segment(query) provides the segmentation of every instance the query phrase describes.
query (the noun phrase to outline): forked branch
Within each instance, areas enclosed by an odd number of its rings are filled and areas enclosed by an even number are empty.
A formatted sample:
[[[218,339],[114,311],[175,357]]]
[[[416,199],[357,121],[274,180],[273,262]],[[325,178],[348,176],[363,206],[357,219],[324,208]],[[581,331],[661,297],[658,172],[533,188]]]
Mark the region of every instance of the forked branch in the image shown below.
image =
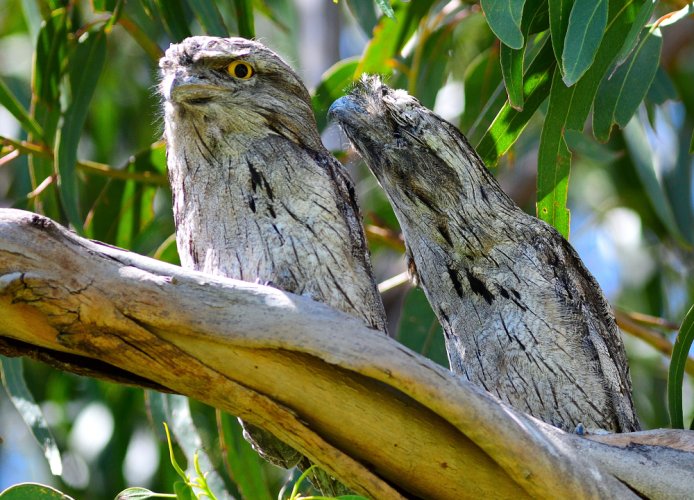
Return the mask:
[[[204,275],[78,237],[46,218],[27,212],[5,209],[0,214],[0,353],[33,355],[65,369],[142,385],[151,385],[190,396],[267,429],[355,489],[373,498],[396,498],[402,495],[439,498],[494,497],[635,497],[632,489],[646,496],[686,495],[694,482],[694,470],[693,433],[679,430],[674,448],[655,445],[671,443],[673,430],[619,436],[622,442],[613,446],[565,433],[503,405],[488,394],[387,337],[376,335],[356,320],[319,303],[269,287]],[[625,440],[649,444],[623,448]],[[671,440],[666,443],[657,440],[661,434]]]

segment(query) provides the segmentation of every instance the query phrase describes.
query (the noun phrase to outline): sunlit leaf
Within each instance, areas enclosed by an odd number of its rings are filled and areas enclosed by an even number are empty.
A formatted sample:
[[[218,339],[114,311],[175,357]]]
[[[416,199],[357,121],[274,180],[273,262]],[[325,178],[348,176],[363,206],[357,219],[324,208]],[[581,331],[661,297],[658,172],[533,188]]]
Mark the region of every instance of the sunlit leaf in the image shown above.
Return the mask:
[[[522,110],[524,103],[524,94],[523,81],[524,63],[526,51],[526,45],[518,49],[513,49],[502,42],[500,52],[500,57],[504,82],[511,107],[518,110]],[[521,31],[527,41],[530,34],[547,29],[548,17],[547,5],[544,1],[534,0],[529,0],[525,2],[521,27]]]
[[[217,412],[219,437],[225,461],[228,465],[232,478],[245,499],[269,500],[274,497],[268,487],[268,483],[265,473],[263,460],[243,437],[243,429],[236,418],[221,411]]]
[[[216,4],[213,0],[188,0],[189,5],[207,35],[213,36],[228,37],[229,32],[219,11]]]
[[[59,187],[60,197],[70,222],[79,233],[83,231],[83,222],[80,214],[78,185],[75,169],[77,157],[77,149],[82,129],[86,119],[88,108],[102,69],[106,54],[106,34],[102,31],[88,33],[78,45],[72,57],[69,70],[72,98],[64,115],[64,122],[59,134],[55,155],[57,168],[59,175]]]
[[[523,70],[524,48],[517,50],[513,49],[502,43],[500,51],[500,58],[503,77],[510,105],[515,109],[522,110],[524,105],[523,88]]]
[[[365,73],[371,73],[388,74],[392,72],[394,66],[392,59],[399,54],[416,29],[420,21],[428,12],[435,0],[418,0],[414,2],[396,4],[396,14],[394,18],[383,16],[373,31],[373,37],[367,45],[355,73],[355,79]]]
[[[668,403],[668,408],[670,416],[671,428],[680,429],[684,428],[684,424],[682,400],[683,383],[685,367],[691,347],[694,342],[694,306],[692,306],[685,316],[676,339],[674,345],[669,367],[667,383]]]
[[[563,120],[567,103],[558,100],[550,93],[549,108],[542,131],[538,156],[537,203],[537,214],[539,218],[552,225],[567,239],[569,238],[570,216],[567,206],[568,192],[568,183],[570,170],[571,154],[566,144],[563,134]],[[555,72],[552,84],[552,92],[556,86],[563,86],[558,72]]]
[[[239,30],[239,35],[246,38],[255,38],[255,29],[253,9],[253,0],[233,0],[236,12],[236,17]]]
[[[575,0],[549,0],[549,15],[551,36],[551,40],[555,56],[557,61],[561,62],[564,48],[564,43],[569,23],[569,17]]]
[[[23,371],[22,358],[11,358],[0,356],[0,373],[5,388],[13,404],[22,418],[41,447],[53,475],[58,476],[62,474],[62,463],[60,453],[40,407],[35,401],[25,382]],[[4,500],[6,496],[0,495]]]
[[[29,135],[28,140],[35,142],[43,142],[48,148],[53,148],[61,113],[60,97],[68,42],[68,25],[69,19],[63,8],[51,12],[42,25],[37,37],[32,74],[32,117],[41,127],[44,133],[40,136]],[[59,221],[65,222],[64,211],[61,204],[55,182],[52,182],[33,203],[31,208]],[[55,169],[53,160],[32,155],[28,158],[33,189],[53,178]]]
[[[565,122],[568,129],[582,130],[584,126],[592,105],[600,82],[613,62],[625,37],[629,31],[638,11],[638,5],[633,1],[627,1],[627,3],[613,2],[610,7],[608,27],[602,41],[592,65],[578,83],[569,88],[557,86],[554,90],[558,99],[569,101],[570,105],[567,110]]]
[[[662,41],[659,29],[649,35],[645,34],[638,46],[632,53],[628,60],[610,77],[606,75],[602,81],[596,95],[593,118],[593,129],[595,137],[604,142],[609,138],[610,131],[613,124],[624,127],[645,97],[655,76],[659,64]]]
[[[118,493],[115,500],[145,500],[145,499],[161,497],[162,496],[145,488],[137,487],[131,487]]]
[[[488,167],[493,167],[501,156],[507,152],[515,142],[537,109],[546,99],[551,86],[553,72],[556,66],[551,44],[546,42],[531,63],[525,73],[524,80],[524,87],[525,103],[522,111],[515,110],[508,103],[502,108],[485,134],[479,142],[476,149],[478,153]]]
[[[24,129],[38,138],[42,138],[43,134],[43,131],[41,127],[30,115],[26,109],[22,105],[3,81],[0,78],[0,104],[18,120]]]
[[[579,80],[592,64],[602,40],[608,17],[608,0],[576,0],[572,8],[566,33],[562,55],[563,80],[567,86],[571,86]]]
[[[519,49],[524,45],[524,39],[521,29],[521,21],[525,0],[482,0],[481,5],[487,19],[488,24],[497,37],[510,48]]]
[[[60,95],[60,85],[65,57],[67,49],[67,15],[64,9],[59,9],[53,12],[51,16],[41,28],[36,47],[34,72],[32,85],[34,92],[44,105],[50,107],[58,106],[58,99]]]
[[[569,231],[569,214],[566,204],[571,156],[563,136],[566,129],[582,130],[596,92],[599,81],[605,73],[619,50],[619,42],[627,33],[636,15],[635,4],[631,3],[627,6],[614,5],[610,13],[610,22],[594,61],[590,68],[576,85],[566,88],[556,71],[553,77],[548,110],[543,128],[538,156],[538,171],[537,208],[539,217],[552,224],[567,238]]]
[[[22,483],[11,486],[0,493],[1,500],[73,500],[71,497],[50,486],[36,483]]]
[[[563,136],[565,129],[582,129],[596,93],[598,84],[617,54],[620,46],[618,42],[627,34],[636,15],[636,5],[632,3],[628,6],[614,5],[609,14],[610,23],[590,68],[576,85],[568,88],[563,84],[557,72],[553,77],[548,110],[542,132],[538,157],[537,213],[540,218],[552,224],[567,238],[569,233],[569,213],[566,205],[571,156]],[[575,4],[571,14],[577,9]],[[567,34],[566,44],[570,40]],[[564,53],[569,46],[565,45]]]
[[[344,94],[353,81],[356,69],[359,64],[359,57],[343,59],[327,70],[323,76],[322,80],[315,89],[312,99],[312,105],[316,118],[319,130],[323,130],[325,128],[327,121],[326,113],[332,103]]]

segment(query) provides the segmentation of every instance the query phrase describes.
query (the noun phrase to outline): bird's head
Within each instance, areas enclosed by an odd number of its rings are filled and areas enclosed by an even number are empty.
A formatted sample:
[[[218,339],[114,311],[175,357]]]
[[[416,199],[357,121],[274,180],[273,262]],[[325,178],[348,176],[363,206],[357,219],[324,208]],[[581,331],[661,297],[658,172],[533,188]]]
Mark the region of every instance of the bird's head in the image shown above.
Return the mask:
[[[433,197],[448,185],[459,192],[458,177],[446,160],[438,155],[440,148],[437,143],[446,140],[448,124],[420,104],[418,100],[403,90],[394,90],[387,86],[376,76],[363,76],[351,93],[335,101],[329,111],[330,117],[336,120],[375,175],[395,205],[408,205],[412,208],[431,209]]]
[[[375,76],[363,76],[351,93],[335,101],[329,111],[330,117],[336,120],[375,175],[393,203],[403,209],[418,213],[439,213],[445,208],[458,210],[461,203],[478,198],[480,185],[494,183],[477,154],[457,128],[450,124],[422,105],[405,91],[391,89]]]
[[[164,101],[167,135],[177,132],[169,128],[188,127],[182,132],[205,135],[207,140],[223,137],[228,142],[232,137],[244,142],[276,133],[313,149],[320,148],[320,140],[317,133],[309,94],[298,76],[280,57],[260,43],[241,38],[224,38],[196,36],[171,45],[159,63],[161,74],[160,92]]]

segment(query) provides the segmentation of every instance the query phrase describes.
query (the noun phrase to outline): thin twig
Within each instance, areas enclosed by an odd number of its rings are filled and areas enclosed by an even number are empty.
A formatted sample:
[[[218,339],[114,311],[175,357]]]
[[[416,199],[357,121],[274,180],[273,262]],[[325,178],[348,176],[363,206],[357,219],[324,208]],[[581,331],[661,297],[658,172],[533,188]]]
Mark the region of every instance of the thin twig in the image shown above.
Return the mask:
[[[642,340],[667,356],[671,356],[674,345],[661,335],[653,330],[644,327],[622,311],[616,309],[615,314],[618,326],[624,331]],[[688,356],[685,366],[685,371],[692,376],[694,376],[694,359]]]
[[[405,248],[404,242],[400,233],[388,228],[372,224],[365,224],[365,231],[366,235],[370,241],[377,241],[397,251],[404,252]]]
[[[133,156],[122,169],[115,169],[108,165],[101,163],[88,160],[78,160],[76,164],[77,168],[86,173],[121,180],[130,180],[149,184],[162,185],[167,185],[167,180],[165,176],[151,172],[131,172],[127,171],[127,167],[135,161]],[[25,141],[17,141],[2,136],[2,143],[23,154],[34,155],[50,159],[53,159],[53,152],[49,149],[42,145]]]
[[[630,319],[644,325],[675,331],[679,330],[680,326],[675,323],[662,318],[634,311],[627,311],[619,309],[619,313],[625,315]]]

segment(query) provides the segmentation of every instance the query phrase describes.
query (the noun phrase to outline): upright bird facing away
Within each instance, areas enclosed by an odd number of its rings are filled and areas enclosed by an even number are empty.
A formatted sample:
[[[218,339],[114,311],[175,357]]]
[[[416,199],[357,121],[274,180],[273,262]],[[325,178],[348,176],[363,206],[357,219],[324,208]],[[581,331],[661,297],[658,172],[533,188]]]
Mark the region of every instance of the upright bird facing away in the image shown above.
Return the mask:
[[[409,258],[415,265],[417,277],[443,327],[451,369],[518,409],[572,433],[581,426],[588,432],[629,432],[639,428],[632,401],[630,376],[623,344],[610,308],[597,283],[568,242],[551,226],[523,212],[503,191],[464,136],[456,128],[427,109],[402,90],[391,90],[376,77],[364,77],[351,94],[336,101],[330,111],[376,176],[392,204],[403,231]]]
[[[293,293],[305,295],[359,318],[376,330],[385,331],[385,312],[375,284],[353,186],[342,166],[322,145],[307,90],[292,69],[280,57],[259,43],[239,38],[192,37],[170,47],[160,62],[162,78],[160,88],[164,101],[165,129],[169,175],[173,196],[177,244],[184,267],[252,282],[262,282]],[[253,444],[265,458],[289,468],[302,459],[300,454],[257,428],[246,426]]]

